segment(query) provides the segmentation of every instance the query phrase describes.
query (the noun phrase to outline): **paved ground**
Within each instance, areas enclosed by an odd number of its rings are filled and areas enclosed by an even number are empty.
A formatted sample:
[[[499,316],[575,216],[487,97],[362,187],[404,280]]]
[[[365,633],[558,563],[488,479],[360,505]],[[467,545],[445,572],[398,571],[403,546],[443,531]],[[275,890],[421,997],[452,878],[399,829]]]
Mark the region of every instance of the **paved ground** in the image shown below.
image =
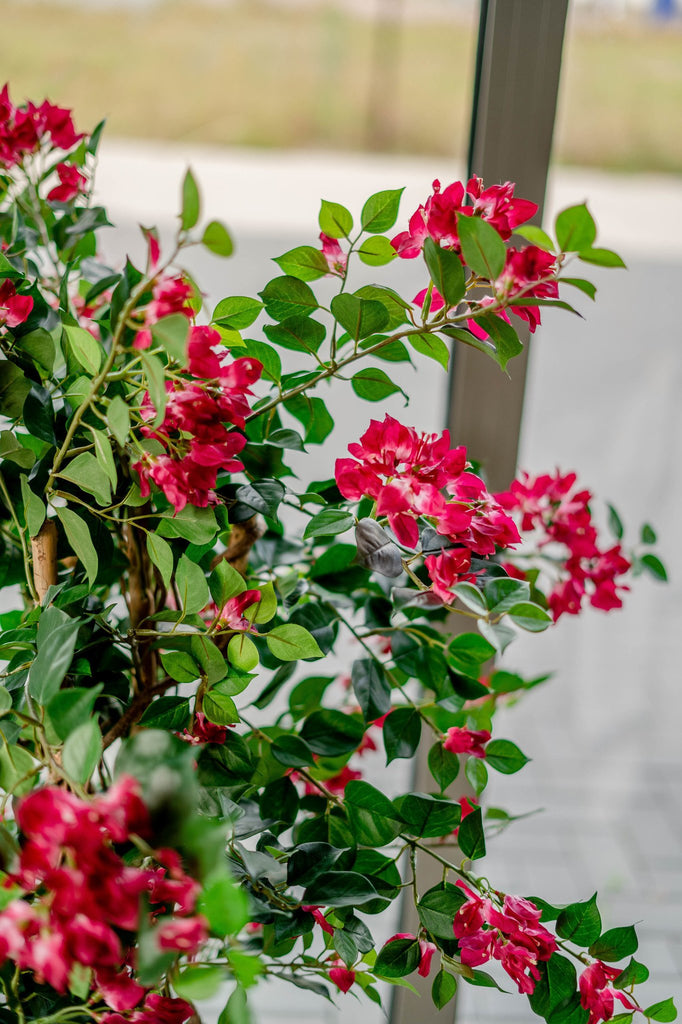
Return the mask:
[[[515,739],[533,761],[514,781],[498,776],[488,799],[516,813],[545,807],[545,812],[518,823],[492,843],[485,871],[502,888],[566,902],[600,892],[607,927],[640,921],[640,958],[653,968],[647,1001],[682,994],[682,747],[677,641],[682,600],[682,557],[675,550],[682,497],[682,437],[678,413],[682,382],[678,296],[682,270],[682,183],[671,179],[612,177],[574,170],[556,174],[550,204],[554,208],[587,198],[600,224],[600,242],[621,249],[631,270],[596,274],[601,293],[584,322],[567,316],[547,316],[545,330],[534,345],[522,446],[522,465],[533,471],[560,467],[579,470],[583,482],[620,508],[632,539],[644,518],[656,523],[672,578],[668,588],[641,579],[622,613],[590,613],[511,650],[507,665],[529,672],[558,668],[554,681],[499,717],[498,734]],[[319,197],[337,200],[358,211],[364,198],[377,189],[406,184],[405,215],[427,195],[432,177],[450,181],[458,172],[443,161],[348,156],[211,151],[158,145],[142,148],[121,143],[105,146],[101,160],[100,189],[121,229],[107,244],[115,254],[136,241],[134,222],[171,224],[184,165],[191,162],[205,192],[207,212],[227,219],[238,239],[240,259],[223,263],[198,255],[192,265],[214,298],[260,288],[276,271],[267,258],[303,242],[314,242]],[[382,1015],[347,997],[339,1016],[290,992],[270,991],[261,1001],[261,1024],[286,1022],[379,1021]],[[460,1024],[521,1024],[532,1019],[525,999],[466,989],[459,1006]],[[428,430],[441,427],[445,378],[420,367],[408,420]],[[345,418],[317,472],[328,476],[330,460],[368,417],[343,397],[336,405]],[[407,262],[399,268],[407,287],[424,285],[417,265]]]

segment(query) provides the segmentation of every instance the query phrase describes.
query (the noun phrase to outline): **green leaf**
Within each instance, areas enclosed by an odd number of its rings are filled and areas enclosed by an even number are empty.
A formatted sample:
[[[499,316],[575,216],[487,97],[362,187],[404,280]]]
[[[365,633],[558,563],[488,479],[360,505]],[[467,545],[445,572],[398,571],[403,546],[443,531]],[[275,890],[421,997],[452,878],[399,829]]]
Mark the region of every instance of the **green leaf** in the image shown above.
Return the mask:
[[[40,376],[49,376],[53,368],[56,356],[55,344],[49,332],[43,328],[39,328],[19,338],[16,342],[17,347],[28,354],[42,372]]]
[[[56,513],[64,529],[68,542],[83,565],[91,587],[95,585],[99,565],[97,553],[91,538],[89,529],[85,522],[76,512],[66,507],[56,508]]]
[[[462,820],[458,834],[458,843],[463,853],[472,860],[478,859],[485,856],[486,850],[481,809],[477,808]]]
[[[38,533],[42,526],[46,516],[46,508],[44,502],[33,492],[28,483],[28,478],[23,474],[20,475],[20,481],[22,500],[24,507],[24,517],[31,537],[35,537]]]
[[[306,718],[300,735],[309,745],[314,752],[330,758],[353,752],[360,745],[366,727],[359,716],[350,715],[335,709],[322,709],[312,713]]]
[[[540,632],[546,630],[553,622],[551,615],[546,610],[535,604],[530,602],[522,602],[512,606],[507,613],[509,619],[522,629],[531,632]]]
[[[504,774],[512,774],[520,770],[530,761],[512,741],[501,739],[495,739],[488,743],[485,750],[485,760],[492,768]]]
[[[391,707],[391,687],[383,667],[372,659],[356,659],[352,664],[351,679],[354,692],[363,715],[368,722],[375,720],[388,712]]]
[[[513,326],[494,314],[483,314],[475,317],[477,323],[483,328],[493,341],[495,350],[492,356],[504,371],[509,361],[523,351],[523,346]]]
[[[455,594],[464,605],[477,613],[486,614],[488,609],[487,602],[483,594],[477,586],[467,582],[457,583],[454,589]]]
[[[617,961],[635,953],[638,947],[638,942],[634,926],[627,926],[608,930],[589,946],[589,954],[598,959],[609,962]]]
[[[380,401],[401,389],[391,381],[384,371],[376,367],[367,367],[354,375],[351,380],[351,385],[354,391],[360,398],[370,401]]]
[[[73,658],[80,621],[72,618],[53,606],[49,606],[42,614],[39,621],[37,636],[37,655],[30,667],[28,681],[28,693],[39,703],[45,705],[59,689]]]
[[[232,296],[221,300],[214,310],[211,322],[240,331],[250,326],[257,318],[263,308],[263,303],[248,296]]]
[[[101,367],[104,353],[101,344],[85,329],[77,326],[63,325],[63,336],[66,340],[68,349],[80,366],[93,376],[97,374]]]
[[[385,720],[382,730],[383,740],[388,764],[393,760],[399,758],[412,758],[417,748],[421,735],[421,718],[417,710],[411,707],[395,708]]]
[[[423,252],[425,261],[434,285],[449,307],[456,306],[462,299],[465,293],[466,287],[464,268],[460,258],[455,252],[442,248],[429,237],[425,239]]]
[[[173,570],[173,554],[171,546],[157,533],[148,532],[146,539],[147,552],[151,561],[159,571],[166,590],[170,587]]]
[[[191,1001],[209,998],[217,993],[224,981],[225,975],[225,970],[223,966],[191,965],[180,970],[173,978],[172,984],[174,990],[179,997]]]
[[[442,1009],[455,995],[457,984],[455,977],[441,968],[441,969],[435,977],[432,986],[431,992],[432,1000],[437,1009]]]
[[[208,877],[205,882],[198,902],[197,911],[207,917],[212,932],[221,937],[238,933],[248,919],[248,903],[245,891],[232,880],[227,874],[221,871]]]
[[[188,683],[198,679],[201,673],[200,668],[193,657],[187,651],[175,651],[161,654],[161,663],[166,673],[177,682],[182,683]]]
[[[105,431],[97,430],[91,427],[91,433],[93,438],[95,450],[95,456],[101,469],[103,470],[112,488],[115,490],[118,481],[116,464],[113,457],[110,439]]]
[[[618,254],[609,249],[588,247],[578,253],[578,257],[581,261],[596,265],[605,267],[626,268],[626,264]]]
[[[303,535],[303,540],[318,536],[328,536],[337,535],[345,532],[353,526],[355,520],[353,514],[344,509],[329,508],[323,510],[317,514],[307,523]]]
[[[514,227],[514,234],[521,236],[532,244],[549,252],[555,252],[554,243],[550,236],[539,226],[531,224]]]
[[[365,285],[355,291],[355,295],[360,298],[376,300],[382,304],[388,313],[389,319],[385,329],[392,332],[399,326],[407,322],[406,312],[412,307],[396,292],[389,288],[372,285]]]
[[[653,577],[665,582],[668,578],[665,567],[658,557],[650,553],[642,555],[639,561],[648,571]]]
[[[211,220],[206,226],[203,233],[201,241],[204,247],[213,254],[222,257],[228,257],[232,255],[234,248],[233,241],[227,228],[221,221],[215,220]]]
[[[423,335],[409,335],[406,340],[414,350],[438,362],[444,369],[448,368],[450,356],[450,352],[446,344],[439,337],[429,334]]]
[[[380,791],[368,783],[360,780],[353,780],[347,784],[344,795],[345,808],[355,835],[359,843],[372,847],[383,846],[390,842],[402,831],[403,825],[400,815],[393,803]]]
[[[185,697],[166,695],[162,695],[155,700],[147,707],[140,720],[140,724],[148,728],[163,729],[169,731],[177,732],[185,728],[188,722],[189,714],[189,700]]]
[[[608,521],[609,529],[618,540],[622,539],[624,533],[624,529],[622,521],[617,511],[613,505],[607,503],[608,515]]]
[[[404,188],[380,191],[370,196],[364,204],[361,215],[361,225],[363,230],[375,234],[387,231],[394,225],[398,215],[400,202]]]
[[[21,796],[30,791],[34,784],[35,778],[34,772],[39,771],[40,766],[25,748],[16,745],[2,744],[0,748],[0,790],[7,792],[12,791],[14,796]]]
[[[187,343],[190,325],[187,317],[180,313],[175,313],[163,318],[152,325],[151,330],[153,340],[156,344],[161,345],[172,359],[183,365],[187,362]]]
[[[455,637],[445,649],[444,653],[447,661],[456,670],[477,679],[481,666],[495,655],[495,648],[486,640],[478,634],[467,633]]]
[[[428,756],[428,765],[430,771],[442,792],[458,777],[460,767],[460,761],[457,755],[445,749],[441,743],[437,742],[430,748]]]
[[[642,524],[640,536],[641,543],[649,545],[657,542],[657,534],[651,525],[647,523]]]
[[[12,707],[12,698],[11,694],[4,686],[0,686],[0,716],[4,716]]]
[[[483,760],[474,757],[470,757],[466,760],[465,767],[465,776],[472,787],[477,797],[482,793],[486,786],[488,781],[488,774],[486,766]]]
[[[297,315],[288,317],[278,324],[264,326],[264,331],[269,340],[275,344],[291,350],[309,353],[316,353],[326,336],[326,329],[322,324],[308,316]]]
[[[315,758],[311,748],[298,736],[285,734],[274,741],[271,747],[271,753],[278,762],[288,767],[296,768],[309,766],[314,764]]]
[[[457,218],[457,226],[464,259],[471,271],[478,276],[493,281],[499,277],[505,265],[506,257],[506,248],[503,240],[493,226],[479,217],[459,214]]]
[[[386,943],[380,951],[373,968],[373,973],[380,977],[392,979],[404,977],[417,969],[420,959],[420,951],[419,942],[414,939],[395,939]]]
[[[307,316],[313,313],[319,306],[314,294],[306,283],[292,276],[281,276],[270,281],[259,294],[263,300],[267,315],[278,322],[293,316]]]
[[[235,704],[231,697],[220,692],[219,685],[206,692],[203,699],[202,708],[208,720],[218,725],[228,726],[236,724],[241,720]]]
[[[67,738],[64,744],[62,755],[62,762],[65,772],[78,782],[84,785],[88,782],[98,763],[102,753],[102,737],[97,721],[93,719],[89,719],[77,727]]]
[[[239,633],[232,637],[227,646],[227,656],[231,664],[238,669],[245,672],[249,672],[259,664],[259,657],[258,650],[252,640],[245,633]]]
[[[540,978],[536,983],[534,991],[529,997],[530,1005],[534,1012],[547,1020],[554,1009],[572,997],[576,990],[576,971],[572,963],[564,957],[555,953],[548,962],[539,962],[537,966],[540,973]]]
[[[305,889],[303,902],[324,906],[343,907],[365,903],[377,898],[377,891],[370,881],[359,873],[350,871],[329,871],[321,874]]]
[[[555,223],[555,231],[559,247],[562,252],[579,252],[590,249],[596,237],[596,225],[585,204],[580,204],[561,211],[557,216]]]
[[[13,432],[9,430],[4,430],[0,432],[0,459],[7,460],[24,469],[30,469],[36,461],[36,456],[33,451],[19,443]]]
[[[299,246],[274,259],[284,274],[306,281],[315,280],[329,273],[329,266],[323,252],[311,246]]]
[[[221,610],[229,599],[243,592],[246,588],[246,583],[240,573],[223,558],[217,565],[209,578],[209,586],[211,595],[217,607]]]
[[[104,687],[101,683],[91,688],[77,687],[60,690],[50,699],[46,706],[47,713],[59,739],[63,741],[85,720],[89,719],[93,712],[95,701]]]
[[[208,584],[203,569],[184,554],[179,559],[175,574],[176,583],[183,610],[186,615],[200,612],[209,602],[210,596]]]
[[[649,971],[647,967],[632,958],[629,964],[613,982],[613,987],[617,989],[622,989],[630,987],[631,985],[643,983],[649,978]]]
[[[653,1004],[644,1010],[644,1016],[663,1024],[667,1024],[677,1019],[677,1010],[671,997],[667,999]]]
[[[73,483],[82,490],[94,496],[100,506],[107,506],[111,504],[111,485],[108,475],[91,452],[83,452],[69,461],[59,472],[58,476]]]
[[[361,261],[367,265],[372,266],[381,266],[389,263],[396,258],[397,254],[389,239],[382,235],[377,235],[372,237],[365,239],[357,250],[358,255]]]
[[[317,658],[323,657],[323,653],[320,649],[317,642],[310,632],[302,626],[292,623],[287,623],[276,627],[265,635],[267,645],[273,655],[281,661],[292,661],[300,659]]]
[[[435,938],[453,940],[453,921],[462,904],[466,902],[467,897],[462,889],[450,883],[445,883],[426,892],[418,904],[417,908],[420,922]]]
[[[152,426],[156,427],[163,421],[167,399],[166,383],[164,366],[157,356],[141,351],[140,357],[144,370],[150,399],[156,411]]]
[[[382,303],[372,299],[366,299],[347,293],[343,293],[335,296],[331,301],[331,310],[334,317],[345,331],[356,341],[377,333],[384,329],[388,325],[389,316],[385,307]]]
[[[448,835],[459,825],[461,817],[461,808],[459,804],[422,793],[410,793],[395,799],[394,803],[406,824],[405,831],[420,838],[433,838]]]
[[[587,901],[570,904],[561,911],[557,918],[556,927],[557,932],[562,938],[570,940],[578,945],[587,947],[601,935],[601,916],[597,907],[597,892]]]
[[[7,360],[0,360],[0,415],[13,419],[21,416],[25,399],[31,389],[31,385],[20,368]]]
[[[185,174],[182,186],[182,204],[180,217],[182,230],[187,231],[194,227],[198,222],[200,215],[200,199],[198,187],[192,171],[188,168]]]
[[[595,285],[591,282],[581,278],[563,277],[559,280],[561,284],[567,284],[578,289],[588,296],[590,299],[594,300],[596,295],[597,289]]]
[[[319,216],[319,224],[321,231],[331,238],[347,238],[353,227],[353,218],[349,211],[340,204],[326,200],[322,200]]]
[[[125,446],[130,430],[130,416],[128,406],[122,398],[117,395],[110,402],[107,412],[107,421],[111,432],[121,447]]]

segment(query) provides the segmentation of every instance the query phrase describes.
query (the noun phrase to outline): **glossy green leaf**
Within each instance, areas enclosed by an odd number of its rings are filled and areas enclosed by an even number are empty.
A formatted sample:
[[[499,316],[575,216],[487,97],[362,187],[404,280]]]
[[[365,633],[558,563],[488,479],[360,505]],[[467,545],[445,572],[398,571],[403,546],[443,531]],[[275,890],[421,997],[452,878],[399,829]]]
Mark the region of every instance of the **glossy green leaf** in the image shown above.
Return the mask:
[[[516,625],[529,632],[541,632],[548,628],[552,624],[553,620],[551,616],[546,610],[535,604],[530,602],[522,602],[512,606],[507,613],[509,619]]]
[[[331,238],[347,238],[353,228],[353,219],[351,214],[343,205],[326,200],[322,200],[319,216],[319,224],[321,231]]]
[[[26,476],[22,473],[20,480],[22,499],[24,507],[24,517],[31,537],[35,537],[41,529],[46,516],[46,507],[44,503],[33,491],[30,487]]]
[[[313,313],[319,306],[314,294],[306,283],[292,276],[284,276],[273,279],[269,282],[260,294],[265,306],[266,313],[274,320],[281,321],[293,316],[307,316]]]
[[[189,614],[200,612],[209,602],[210,596],[208,584],[203,569],[184,554],[179,558],[175,574],[176,585],[184,613]]]
[[[31,385],[20,368],[10,361],[3,359],[0,362],[0,415],[13,419],[21,415],[25,399],[30,391]]]
[[[383,946],[378,955],[372,971],[380,977],[392,979],[401,978],[415,971],[419,965],[420,957],[420,951],[419,942],[415,939],[401,939],[391,940]]]
[[[343,328],[356,341],[377,333],[384,329],[388,325],[389,316],[383,304],[375,300],[362,298],[348,293],[341,293],[333,298],[331,302],[331,310],[334,317]]]
[[[432,1000],[437,1009],[442,1009],[455,995],[457,984],[455,977],[443,969],[441,969],[433,980],[431,992]]]
[[[163,729],[175,732],[179,732],[186,727],[189,717],[189,700],[185,697],[169,695],[162,695],[152,702],[145,711],[140,720],[140,724],[148,728]]]
[[[239,633],[232,637],[228,644],[227,651],[227,656],[231,664],[236,668],[245,672],[249,672],[259,664],[259,656],[258,651],[253,641],[245,633]]]
[[[450,835],[459,824],[461,817],[461,809],[459,804],[422,793],[410,793],[395,799],[394,803],[405,823],[405,832],[421,838],[432,838]]]
[[[321,658],[323,654],[317,642],[310,632],[302,626],[292,623],[287,623],[276,627],[265,635],[267,645],[271,652],[281,661],[291,661],[310,658]]]
[[[58,507],[55,512],[63,527],[68,541],[76,555],[82,563],[91,586],[95,584],[99,566],[97,553],[90,535],[90,531],[84,520],[75,512],[71,509],[66,507]]]
[[[146,537],[146,542],[147,552],[152,563],[158,569],[166,589],[170,587],[174,564],[172,548],[159,534],[149,532]]]
[[[421,735],[421,718],[417,710],[411,707],[394,708],[385,720],[382,729],[383,740],[386,752],[387,764],[398,758],[412,758],[417,748]]]
[[[401,197],[405,187],[398,189],[380,191],[370,196],[364,204],[361,215],[361,225],[363,230],[373,233],[381,233],[387,231],[394,225],[398,215]]]
[[[392,841],[403,830],[403,823],[400,815],[394,804],[380,791],[368,783],[360,780],[353,780],[347,784],[344,795],[345,808],[355,835],[359,843],[373,847],[383,846]]]
[[[598,959],[608,962],[614,962],[636,953],[638,946],[638,942],[634,926],[626,926],[611,929],[603,933],[589,948],[590,955]]]
[[[95,456],[90,452],[82,452],[67,463],[59,472],[60,477],[73,483],[79,488],[89,494],[93,495],[100,506],[107,506],[111,504],[111,483],[106,471],[102,467]]]
[[[450,883],[434,887],[425,893],[419,902],[417,908],[420,922],[435,938],[453,940],[453,919],[467,898],[462,889]]]
[[[557,932],[562,938],[570,940],[579,946],[587,947],[601,935],[601,917],[597,905],[597,892],[589,900],[571,904],[563,909],[557,918],[556,927]]]
[[[457,778],[460,768],[460,761],[458,756],[445,749],[441,742],[437,742],[430,749],[428,755],[428,767],[439,788],[443,791]]]
[[[518,771],[530,761],[512,741],[501,739],[490,740],[485,749],[485,761],[494,769],[504,774],[512,774]]]
[[[315,280],[329,273],[329,266],[323,253],[319,249],[304,245],[290,250],[274,259],[284,274],[298,278],[304,281],[310,281]]]
[[[504,242],[496,230],[491,224],[479,217],[459,214],[457,218],[457,227],[463,255],[466,264],[473,273],[482,278],[494,281],[501,275],[506,259],[506,248]]]
[[[340,534],[345,532],[353,526],[355,520],[353,514],[344,509],[329,508],[317,513],[306,525],[303,535],[303,539],[320,536],[331,536]]]
[[[435,287],[449,307],[457,306],[464,296],[466,287],[465,273],[461,259],[454,251],[442,248],[428,236],[424,244],[423,254],[430,275]]]
[[[66,341],[66,346],[75,359],[83,369],[93,376],[98,373],[101,367],[104,354],[101,344],[86,330],[78,326],[63,325],[63,337]]]
[[[450,356],[450,351],[446,344],[441,339],[434,335],[428,334],[422,335],[409,335],[406,339],[408,343],[414,350],[439,363],[444,369],[448,368]]]
[[[63,741],[81,724],[92,715],[95,702],[103,688],[103,684],[99,683],[91,688],[76,687],[59,690],[49,701],[46,706],[47,713],[58,737]]]
[[[213,311],[212,322],[240,331],[250,326],[257,318],[263,308],[263,303],[248,296],[231,296],[220,301]]]
[[[459,827],[458,842],[462,851],[469,859],[474,860],[484,857],[486,852],[485,838],[480,807],[466,816]]]
[[[352,377],[351,384],[353,390],[359,397],[369,401],[379,401],[400,390],[391,380],[384,371],[376,367],[365,367]]]

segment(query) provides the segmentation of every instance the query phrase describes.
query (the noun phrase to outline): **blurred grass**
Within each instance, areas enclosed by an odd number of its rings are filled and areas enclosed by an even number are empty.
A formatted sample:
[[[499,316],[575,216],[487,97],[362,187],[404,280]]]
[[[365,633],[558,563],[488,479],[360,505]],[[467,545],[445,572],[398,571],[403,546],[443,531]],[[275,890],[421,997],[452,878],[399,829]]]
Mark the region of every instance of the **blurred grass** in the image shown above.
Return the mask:
[[[272,7],[258,0],[222,6],[175,0],[147,8],[96,9],[67,5],[0,0],[0,67],[16,101],[46,96],[75,110],[78,126],[90,128],[105,114],[109,136],[153,138],[244,146],[315,147],[465,155],[476,32],[475,20],[449,19],[388,25],[378,38],[370,21],[323,6],[307,11]],[[682,170],[682,30],[639,20],[601,24],[581,20],[572,26],[566,44],[555,153],[560,162],[616,169],[678,172]]]

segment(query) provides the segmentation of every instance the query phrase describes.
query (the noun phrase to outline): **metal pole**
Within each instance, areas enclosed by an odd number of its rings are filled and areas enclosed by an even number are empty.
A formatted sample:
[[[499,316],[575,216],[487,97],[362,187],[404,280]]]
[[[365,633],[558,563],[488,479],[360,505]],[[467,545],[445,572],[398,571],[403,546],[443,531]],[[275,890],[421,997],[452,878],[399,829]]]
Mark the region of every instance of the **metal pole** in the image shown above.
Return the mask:
[[[537,222],[542,216],[555,115],[568,0],[482,0],[469,155],[469,173],[481,176],[487,185],[512,179],[517,185],[516,194],[539,203]],[[524,353],[510,363],[511,381],[493,362],[477,352],[460,346],[452,361],[448,423],[454,444],[465,444],[482,464],[491,490],[506,488],[515,473],[527,362],[528,337],[526,333]],[[455,1010],[452,1003],[438,1013],[430,997],[431,979],[416,979],[421,996],[419,1000],[406,989],[394,989],[390,1018],[391,1024],[442,1024],[454,1020]],[[427,766],[427,746],[421,748],[415,762],[414,790],[428,791],[434,787]],[[420,863],[419,888],[422,892],[441,881],[441,874],[436,862],[424,857]],[[410,899],[404,899],[400,931],[417,932],[418,924]]]

